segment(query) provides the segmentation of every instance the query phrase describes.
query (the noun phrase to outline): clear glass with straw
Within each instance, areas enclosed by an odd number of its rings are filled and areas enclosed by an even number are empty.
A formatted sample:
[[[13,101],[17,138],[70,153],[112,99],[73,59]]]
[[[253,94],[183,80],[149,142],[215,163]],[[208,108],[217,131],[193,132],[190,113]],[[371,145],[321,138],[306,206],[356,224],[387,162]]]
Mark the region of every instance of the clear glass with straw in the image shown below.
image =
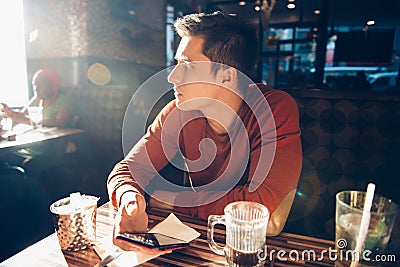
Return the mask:
[[[35,128],[40,128],[42,127],[43,113],[43,100],[40,100],[38,106],[29,106],[27,107],[28,113],[29,118],[34,129]]]
[[[375,261],[376,258],[383,254],[390,238],[393,226],[398,210],[398,206],[390,199],[374,194],[374,184],[368,186],[367,192],[359,191],[345,191],[339,192],[336,196],[336,241],[337,259],[334,266],[379,266],[379,262]]]

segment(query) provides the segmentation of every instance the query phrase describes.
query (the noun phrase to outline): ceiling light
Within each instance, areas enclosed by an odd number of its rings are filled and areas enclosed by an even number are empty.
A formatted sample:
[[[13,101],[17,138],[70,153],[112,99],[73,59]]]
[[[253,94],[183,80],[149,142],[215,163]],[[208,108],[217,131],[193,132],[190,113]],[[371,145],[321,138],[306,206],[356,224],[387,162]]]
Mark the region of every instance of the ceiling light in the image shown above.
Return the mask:
[[[289,3],[288,5],[287,3],[287,8],[289,9],[293,9],[297,6],[293,3]]]
[[[239,4],[241,6],[245,6],[246,4],[246,2],[244,1],[240,1]]]
[[[316,9],[315,11],[314,9],[314,14],[318,15],[319,13],[320,15],[320,10]]]
[[[255,3],[255,7],[254,8],[256,12],[257,10],[257,12],[261,10],[260,3],[261,5],[260,0],[256,0]]]
[[[295,0],[288,0],[288,2],[295,2]]]
[[[369,26],[371,26],[375,24],[375,21],[373,20],[369,20],[365,23]]]

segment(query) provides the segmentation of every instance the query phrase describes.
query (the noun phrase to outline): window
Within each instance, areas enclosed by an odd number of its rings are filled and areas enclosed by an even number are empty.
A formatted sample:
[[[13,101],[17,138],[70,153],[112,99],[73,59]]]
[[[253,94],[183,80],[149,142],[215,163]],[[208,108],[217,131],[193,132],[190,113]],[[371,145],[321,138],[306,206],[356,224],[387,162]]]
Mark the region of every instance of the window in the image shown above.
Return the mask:
[[[6,103],[12,107],[18,107],[25,106],[28,101],[28,94],[26,60],[24,33],[23,4],[23,0],[15,0],[11,1],[0,1],[0,7],[3,11],[0,20],[2,39],[0,54],[1,61],[0,68],[1,73],[0,102]]]

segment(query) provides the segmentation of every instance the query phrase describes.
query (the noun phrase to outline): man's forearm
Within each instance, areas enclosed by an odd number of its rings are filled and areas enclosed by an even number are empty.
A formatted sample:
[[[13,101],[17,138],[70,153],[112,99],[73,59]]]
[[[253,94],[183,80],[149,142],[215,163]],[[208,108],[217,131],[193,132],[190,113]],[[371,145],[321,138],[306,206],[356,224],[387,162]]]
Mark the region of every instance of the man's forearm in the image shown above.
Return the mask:
[[[111,172],[108,178],[107,183],[107,188],[110,199],[114,207],[119,207],[121,196],[126,192],[130,191],[139,193],[144,196],[144,192],[137,185],[132,176],[127,163],[122,161],[117,164]]]

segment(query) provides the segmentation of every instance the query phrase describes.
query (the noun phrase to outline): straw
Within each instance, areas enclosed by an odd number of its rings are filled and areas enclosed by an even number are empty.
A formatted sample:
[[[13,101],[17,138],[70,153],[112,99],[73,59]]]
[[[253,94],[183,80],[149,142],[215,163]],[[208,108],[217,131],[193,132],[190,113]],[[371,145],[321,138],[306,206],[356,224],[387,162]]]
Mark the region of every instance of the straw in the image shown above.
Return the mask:
[[[375,187],[374,183],[369,183],[367,189],[366,197],[365,199],[363,211],[360,228],[356,242],[356,246],[355,251],[357,256],[356,261],[352,261],[352,263],[350,267],[354,267],[358,266],[359,256],[361,253],[362,247],[364,244],[367,235],[370,219],[371,214],[370,213],[371,208],[374,195]]]

